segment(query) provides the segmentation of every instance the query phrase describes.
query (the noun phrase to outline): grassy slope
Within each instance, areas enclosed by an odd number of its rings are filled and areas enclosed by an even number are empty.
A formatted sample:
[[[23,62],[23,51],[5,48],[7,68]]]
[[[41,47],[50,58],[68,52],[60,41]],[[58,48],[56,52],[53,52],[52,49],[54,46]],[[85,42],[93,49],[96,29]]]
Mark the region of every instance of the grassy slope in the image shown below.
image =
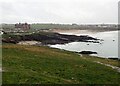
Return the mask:
[[[117,72],[111,68],[100,64],[94,63],[95,58],[93,56],[91,59],[87,56],[81,57],[78,55],[74,53],[66,51],[62,51],[57,49],[53,49],[46,47],[40,46],[42,47],[32,46],[27,46],[17,45],[9,44],[11,45],[6,44],[2,46],[3,52],[3,84],[16,84],[20,83],[24,84],[31,83],[35,84],[46,83],[69,83],[90,84],[118,84],[118,80],[120,80],[118,77],[120,76],[120,73]],[[105,62],[105,63],[108,62],[111,64],[117,65],[117,62],[115,61],[107,61],[104,59],[97,59],[97,60]]]

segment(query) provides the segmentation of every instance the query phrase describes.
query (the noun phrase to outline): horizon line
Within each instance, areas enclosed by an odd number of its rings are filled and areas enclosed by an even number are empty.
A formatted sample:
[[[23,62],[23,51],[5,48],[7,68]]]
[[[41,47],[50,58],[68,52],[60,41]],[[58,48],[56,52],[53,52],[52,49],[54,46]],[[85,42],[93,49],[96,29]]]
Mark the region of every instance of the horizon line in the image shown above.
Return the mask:
[[[119,24],[117,23],[78,23],[80,24],[76,23],[53,23],[52,22],[50,23],[45,22],[47,23],[44,22],[31,22],[33,23],[25,22],[18,22],[14,23],[0,23],[1,24],[11,24],[22,23],[35,24],[59,24],[63,25],[61,24],[66,25],[70,25],[74,24],[79,25],[94,25],[107,24]]]

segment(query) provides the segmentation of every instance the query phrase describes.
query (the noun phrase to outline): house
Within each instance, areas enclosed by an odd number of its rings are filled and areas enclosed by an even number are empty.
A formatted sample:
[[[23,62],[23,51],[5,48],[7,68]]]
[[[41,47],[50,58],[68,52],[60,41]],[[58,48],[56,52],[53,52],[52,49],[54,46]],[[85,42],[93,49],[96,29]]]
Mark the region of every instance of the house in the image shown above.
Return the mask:
[[[25,31],[30,29],[30,24],[26,23],[19,23],[15,24],[15,27],[16,29]]]

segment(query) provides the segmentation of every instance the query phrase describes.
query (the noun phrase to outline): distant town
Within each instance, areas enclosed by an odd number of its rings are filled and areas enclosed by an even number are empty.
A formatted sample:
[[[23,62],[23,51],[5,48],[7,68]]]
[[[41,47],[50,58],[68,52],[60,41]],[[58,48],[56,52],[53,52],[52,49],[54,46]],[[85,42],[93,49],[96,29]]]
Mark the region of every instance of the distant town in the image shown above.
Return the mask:
[[[51,24],[53,23],[47,24],[43,24],[35,23],[37,24],[22,23],[17,23],[15,24],[0,24],[0,31],[1,33],[5,32],[3,33],[18,32],[27,32],[31,31],[29,32],[33,31],[46,30],[61,29],[73,29],[88,30],[101,30],[99,31],[103,30],[102,31],[106,30],[104,31],[109,30],[107,31],[111,30],[109,31],[114,30],[118,30],[118,25],[116,24],[92,24],[94,25],[90,24],[92,25],[88,24],[83,24],[79,25],[74,23],[72,24]]]

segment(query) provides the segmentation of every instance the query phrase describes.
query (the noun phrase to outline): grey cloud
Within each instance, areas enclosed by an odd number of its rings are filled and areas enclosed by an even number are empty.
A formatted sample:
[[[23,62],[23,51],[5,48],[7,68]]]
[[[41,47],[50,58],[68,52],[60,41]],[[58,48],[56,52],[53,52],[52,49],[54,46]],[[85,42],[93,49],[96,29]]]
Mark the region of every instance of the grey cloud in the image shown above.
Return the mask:
[[[0,3],[2,4],[0,7],[1,10],[2,8],[2,22],[10,23],[23,22],[30,22],[30,23],[34,22],[38,22],[61,23],[76,23],[80,24],[81,23],[117,23],[118,16],[117,7],[118,7],[117,4],[118,0],[12,0],[4,1],[6,0],[1,0]]]

